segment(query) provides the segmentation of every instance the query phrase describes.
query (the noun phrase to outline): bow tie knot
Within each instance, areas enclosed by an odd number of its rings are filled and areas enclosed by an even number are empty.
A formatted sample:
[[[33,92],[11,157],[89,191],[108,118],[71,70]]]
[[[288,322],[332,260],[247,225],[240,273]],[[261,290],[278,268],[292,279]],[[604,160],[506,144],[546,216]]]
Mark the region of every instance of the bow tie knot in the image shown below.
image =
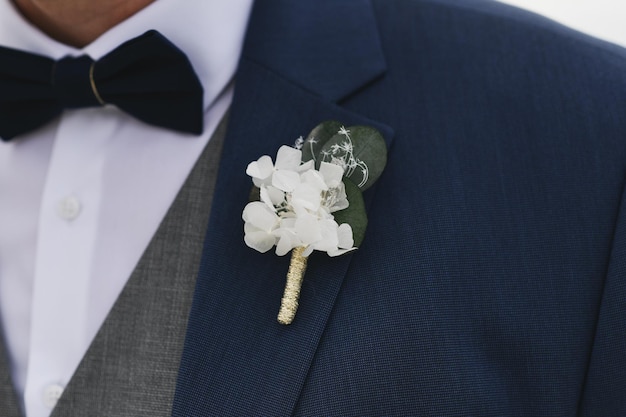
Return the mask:
[[[78,57],[66,57],[56,62],[53,68],[52,75],[52,85],[59,101],[64,108],[77,108],[101,106],[105,104],[98,92],[94,78],[94,74],[95,62],[89,57],[85,55]]]
[[[142,121],[154,125],[187,133],[200,134],[203,129],[203,88],[186,55],[159,33],[155,31],[148,31],[143,35],[124,43],[97,61],[85,55],[77,57],[65,57],[57,61],[42,56],[0,46],[0,138],[7,140],[42,126],[67,109],[101,106],[111,104]]]

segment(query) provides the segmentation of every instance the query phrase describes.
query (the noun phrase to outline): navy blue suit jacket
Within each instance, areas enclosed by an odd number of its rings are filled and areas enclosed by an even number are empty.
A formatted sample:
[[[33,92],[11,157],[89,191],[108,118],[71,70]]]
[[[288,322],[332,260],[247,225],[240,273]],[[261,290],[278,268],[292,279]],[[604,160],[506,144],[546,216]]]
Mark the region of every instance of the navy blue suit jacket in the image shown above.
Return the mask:
[[[536,16],[494,3],[477,0],[256,0],[236,81],[235,96],[180,371],[173,416],[368,416],[626,416],[626,205],[622,202],[626,161],[626,55],[623,50],[578,34]],[[276,318],[289,258],[257,253],[244,245],[241,215],[252,185],[245,166],[263,154],[274,155],[281,144],[290,144],[321,121],[330,119],[379,127],[389,142],[388,167],[376,185],[365,193],[370,221],[365,241],[357,252],[333,259],[318,253],[310,257],[298,314],[290,327],[277,324]]]

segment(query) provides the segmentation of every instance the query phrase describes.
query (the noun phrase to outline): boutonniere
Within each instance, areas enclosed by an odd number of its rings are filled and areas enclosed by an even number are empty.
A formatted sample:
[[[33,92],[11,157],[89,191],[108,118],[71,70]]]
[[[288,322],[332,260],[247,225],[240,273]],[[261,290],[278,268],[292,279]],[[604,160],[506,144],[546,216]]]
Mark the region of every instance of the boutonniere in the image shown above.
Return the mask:
[[[278,150],[275,162],[266,154],[248,165],[246,172],[252,179],[254,184],[252,201],[243,210],[245,242],[248,246],[260,252],[264,253],[275,247],[276,255],[283,256],[291,251],[291,259],[284,293],[277,322],[290,325],[296,314],[301,285],[304,277],[308,256],[315,250],[325,252],[332,257],[341,255],[358,248],[364,238],[367,221],[362,193],[373,184],[383,171],[387,157],[386,145],[382,136],[376,129],[366,126],[355,126],[346,128],[336,121],[326,121],[315,127],[307,137],[297,139],[295,147],[283,146]]]

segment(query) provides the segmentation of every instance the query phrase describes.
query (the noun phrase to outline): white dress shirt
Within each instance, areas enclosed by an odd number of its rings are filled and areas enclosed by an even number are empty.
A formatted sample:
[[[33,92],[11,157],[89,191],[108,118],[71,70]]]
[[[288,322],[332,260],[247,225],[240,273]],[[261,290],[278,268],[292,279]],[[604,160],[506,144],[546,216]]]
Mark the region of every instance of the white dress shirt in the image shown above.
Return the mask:
[[[252,0],[209,1],[205,0],[158,0],[113,28],[83,49],[76,49],[50,39],[24,20],[9,0],[0,0],[0,45],[35,52],[55,59],[86,54],[96,60],[125,41],[152,29],[159,31],[187,54],[204,88],[205,130],[201,136],[182,134],[147,125],[111,106],[66,111],[54,121],[35,131],[16,138],[9,143],[0,142],[0,316],[16,390],[28,417],[47,417],[129,277],[183,183],[231,101],[233,76],[239,56]]]

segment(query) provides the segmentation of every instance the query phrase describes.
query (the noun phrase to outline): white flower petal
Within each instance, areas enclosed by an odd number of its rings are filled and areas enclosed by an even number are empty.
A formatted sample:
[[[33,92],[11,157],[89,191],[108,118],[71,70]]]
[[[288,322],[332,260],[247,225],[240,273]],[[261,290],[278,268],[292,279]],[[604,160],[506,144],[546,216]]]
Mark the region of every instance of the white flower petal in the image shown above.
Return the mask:
[[[244,233],[246,234],[256,232],[260,230],[260,229],[247,222],[245,223],[244,224]]]
[[[316,187],[308,183],[301,183],[293,192],[291,196],[291,202],[297,214],[301,211],[297,209],[301,207],[312,212],[317,212],[321,203],[321,191]]]
[[[272,185],[282,191],[287,192],[292,192],[300,183],[300,176],[297,172],[293,171],[283,170],[279,170],[274,173],[272,180]]]
[[[266,186],[261,186],[259,191],[260,197],[260,201],[264,203],[269,207],[267,208],[273,209],[275,205],[273,205]]]
[[[321,233],[321,238],[313,244],[316,250],[327,252],[337,249],[338,245],[338,235],[337,237],[338,225],[334,220],[326,219],[318,222],[318,226]]]
[[[348,249],[352,248],[354,244],[353,233],[351,226],[347,223],[344,223],[339,226],[337,231],[338,241],[338,247],[344,249]]]
[[[334,205],[328,209],[332,213],[338,211],[343,210],[349,207],[349,203],[347,199],[343,198],[345,199],[339,200],[337,200]]]
[[[295,219],[295,231],[298,237],[304,245],[312,244],[321,240],[322,238],[322,232],[320,228],[320,223],[315,216],[306,214]]]
[[[263,186],[260,190],[261,201],[269,205],[272,209],[275,207],[280,205],[285,202],[286,197],[284,192],[272,186]]]
[[[302,172],[314,169],[314,161],[312,160],[310,160],[306,162],[301,164],[297,169],[296,171],[298,172]]]
[[[295,226],[296,218],[292,217],[289,217],[285,218],[281,218],[280,222],[279,229],[291,230],[294,234],[295,232]]]
[[[277,256],[283,256],[290,252],[293,248],[291,244],[291,239],[290,239],[286,237],[281,237],[278,241],[275,252]]]
[[[277,227],[279,223],[279,218],[267,205],[261,202],[252,202],[247,204],[242,214],[243,220],[247,223],[249,223],[259,229],[267,232],[268,233]]]
[[[272,161],[270,157],[265,155],[261,157],[256,161],[252,162],[248,165],[246,170],[246,174],[252,177],[260,180],[264,180],[271,176],[274,168]]]
[[[294,202],[293,197],[290,201],[290,207],[292,210],[291,214],[292,213],[295,217],[299,217],[305,215],[305,214],[309,214],[314,211],[308,209],[299,203],[301,202],[297,200],[295,201]]]
[[[276,238],[271,234],[264,231],[256,231],[258,232],[245,233],[244,240],[247,246],[260,252],[264,253],[268,251],[273,247],[276,242]]]
[[[329,188],[334,188],[338,186],[342,181],[344,170],[341,166],[334,164],[325,162],[321,162],[319,172],[320,172]]]
[[[316,188],[321,192],[329,189],[325,181],[323,176],[317,171],[313,170],[309,170],[300,174],[301,183],[305,183]]]
[[[278,151],[275,165],[276,169],[281,170],[287,170],[294,171],[300,166],[302,157],[302,153],[301,151],[291,147],[283,145]]]
[[[274,205],[274,206],[278,206],[285,202],[286,198],[285,193],[282,191],[274,187],[270,186],[267,187],[267,188],[270,199]]]
[[[280,229],[274,234],[279,236],[278,242],[276,246],[276,255],[283,256],[294,248],[301,245],[301,241],[300,241],[292,230]]]
[[[356,247],[352,247],[354,248],[346,249],[340,249],[328,251],[327,253],[330,257],[334,257],[342,255],[349,252],[353,251],[357,249]]]

